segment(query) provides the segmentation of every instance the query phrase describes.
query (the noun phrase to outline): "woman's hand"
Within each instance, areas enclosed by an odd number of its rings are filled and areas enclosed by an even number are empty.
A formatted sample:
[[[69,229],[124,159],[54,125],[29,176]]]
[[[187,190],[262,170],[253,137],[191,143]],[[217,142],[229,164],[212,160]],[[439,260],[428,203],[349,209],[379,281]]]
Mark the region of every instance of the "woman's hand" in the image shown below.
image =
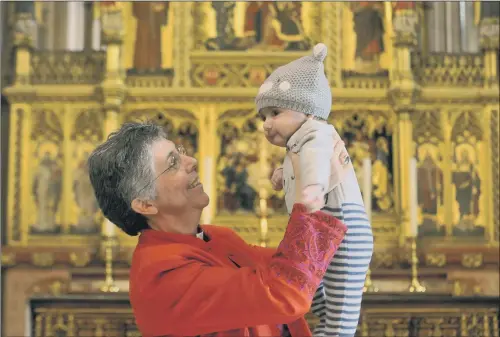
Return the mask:
[[[283,188],[283,168],[281,167],[274,170],[271,180],[272,186],[275,191],[281,191]]]

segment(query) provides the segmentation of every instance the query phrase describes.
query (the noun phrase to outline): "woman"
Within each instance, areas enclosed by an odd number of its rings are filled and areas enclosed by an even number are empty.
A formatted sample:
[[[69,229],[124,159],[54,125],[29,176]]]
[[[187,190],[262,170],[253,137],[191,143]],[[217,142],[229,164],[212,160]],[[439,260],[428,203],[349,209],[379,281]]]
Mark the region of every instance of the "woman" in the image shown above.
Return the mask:
[[[285,331],[295,337],[312,336],[303,315],[309,311],[312,298],[334,253],[344,236],[346,228],[340,221],[322,212],[308,213],[301,203],[295,203],[284,237],[277,250],[250,246],[229,229],[199,224],[202,209],[208,205],[209,200],[198,177],[196,159],[187,156],[170,141],[160,127],[152,124],[133,123],[126,124],[95,150],[89,158],[90,177],[100,206],[105,216],[129,235],[141,234],[134,254],[130,274],[130,299],[138,327],[144,337],[163,336],[280,336]],[[297,160],[294,156],[294,172],[297,172],[296,183],[301,183]]]

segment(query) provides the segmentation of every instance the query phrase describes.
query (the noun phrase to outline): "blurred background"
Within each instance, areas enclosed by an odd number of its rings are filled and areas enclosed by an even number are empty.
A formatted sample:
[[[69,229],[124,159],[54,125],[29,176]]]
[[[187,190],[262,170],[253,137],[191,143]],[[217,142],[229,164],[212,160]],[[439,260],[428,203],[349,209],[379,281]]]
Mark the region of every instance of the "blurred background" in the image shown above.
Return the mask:
[[[128,267],[137,237],[127,237],[104,220],[95,201],[86,166],[87,155],[124,121],[153,120],[167,128],[169,137],[198,159],[201,179],[211,200],[202,221],[232,228],[249,243],[275,247],[283,235],[287,220],[282,193],[271,190],[270,175],[283,159],[283,151],[266,143],[255,111],[254,98],[261,83],[276,67],[309,53],[315,43],[324,42],[328,47],[325,69],[334,95],[330,121],[344,138],[353,161],[373,226],[375,245],[358,336],[498,336],[499,252],[499,5],[497,1],[409,2],[366,1],[362,2],[139,2],[1,1],[1,226],[2,336],[138,336],[128,301]]]

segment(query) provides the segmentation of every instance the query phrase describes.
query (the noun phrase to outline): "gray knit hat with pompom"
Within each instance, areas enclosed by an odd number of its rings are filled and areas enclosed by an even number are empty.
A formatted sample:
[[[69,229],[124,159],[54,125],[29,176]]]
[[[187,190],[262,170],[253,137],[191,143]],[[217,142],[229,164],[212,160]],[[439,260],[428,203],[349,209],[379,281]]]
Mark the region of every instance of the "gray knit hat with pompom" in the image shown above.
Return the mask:
[[[255,101],[259,112],[264,107],[274,107],[293,110],[318,117],[326,120],[330,114],[332,102],[331,90],[325,74],[323,62],[327,54],[327,47],[322,43],[318,43],[313,49],[312,55],[305,56],[278,68],[269,76],[261,86]]]

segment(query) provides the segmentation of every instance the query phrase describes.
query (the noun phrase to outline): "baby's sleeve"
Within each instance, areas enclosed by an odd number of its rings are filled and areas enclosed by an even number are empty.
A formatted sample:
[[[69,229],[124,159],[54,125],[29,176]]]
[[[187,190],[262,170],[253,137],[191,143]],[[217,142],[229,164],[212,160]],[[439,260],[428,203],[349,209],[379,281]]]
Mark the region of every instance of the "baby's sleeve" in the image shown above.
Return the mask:
[[[312,185],[320,184],[324,191],[328,191],[331,172],[331,161],[334,153],[333,138],[332,134],[327,132],[319,132],[315,131],[310,133],[304,138],[299,150],[299,154],[301,169],[301,180],[302,188]]]

